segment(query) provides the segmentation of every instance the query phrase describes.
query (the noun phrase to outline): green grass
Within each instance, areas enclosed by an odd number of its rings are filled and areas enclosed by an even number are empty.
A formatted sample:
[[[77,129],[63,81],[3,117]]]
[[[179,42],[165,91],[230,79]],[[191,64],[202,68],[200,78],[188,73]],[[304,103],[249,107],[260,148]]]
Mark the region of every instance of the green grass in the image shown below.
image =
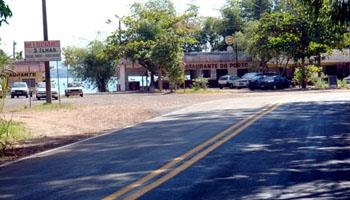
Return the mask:
[[[64,110],[70,110],[77,109],[79,105],[66,103],[56,104],[58,103],[51,104],[43,103],[45,104],[36,105],[32,105],[32,107],[30,108],[27,106],[26,106],[23,108],[15,110],[12,111],[15,112],[28,112],[32,111],[37,112],[47,111]]]
[[[0,118],[0,156],[3,155],[5,150],[11,148],[13,144],[19,141],[30,138],[30,135],[22,123],[11,121],[13,120],[5,120]]]
[[[196,88],[193,88],[189,89],[184,89],[186,90],[180,89],[175,92],[178,94],[197,94],[195,93],[202,94],[215,94],[222,93],[222,91],[218,90],[209,89],[205,89],[199,88],[201,89]]]

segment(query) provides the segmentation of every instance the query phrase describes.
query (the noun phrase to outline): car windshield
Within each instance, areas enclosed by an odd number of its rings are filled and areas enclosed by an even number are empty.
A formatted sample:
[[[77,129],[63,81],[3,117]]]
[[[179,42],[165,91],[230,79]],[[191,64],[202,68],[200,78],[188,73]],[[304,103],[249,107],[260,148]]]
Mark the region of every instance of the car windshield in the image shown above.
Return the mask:
[[[241,77],[243,78],[241,79],[249,79],[255,77],[253,76],[261,75],[258,73],[253,72],[251,73],[247,73]]]
[[[19,82],[15,82],[13,85],[14,89],[15,88],[27,87],[26,83]]]
[[[81,84],[79,83],[68,83],[68,87],[81,87]]]
[[[240,78],[236,76],[232,76],[231,75],[230,80],[235,80]]]
[[[228,76],[224,76],[220,77],[219,81],[220,80],[228,80]]]
[[[273,76],[266,76],[265,79],[268,80],[273,80],[277,77]]]
[[[37,87],[40,88],[46,88],[46,83],[44,82],[40,82],[42,83],[39,83]],[[51,83],[51,88],[55,88],[56,86],[56,84],[55,83]]]

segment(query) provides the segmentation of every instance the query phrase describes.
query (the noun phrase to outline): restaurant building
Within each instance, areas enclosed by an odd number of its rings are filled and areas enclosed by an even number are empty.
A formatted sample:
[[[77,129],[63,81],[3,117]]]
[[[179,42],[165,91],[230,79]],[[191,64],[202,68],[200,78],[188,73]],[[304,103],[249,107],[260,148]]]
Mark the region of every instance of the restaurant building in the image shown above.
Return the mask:
[[[28,86],[32,88],[35,87],[36,83],[41,82],[45,80],[44,71],[45,73],[45,67],[44,62],[30,62],[22,60],[23,61],[17,61],[13,64],[13,68],[12,69],[13,73],[10,73],[9,78],[9,83],[10,87],[14,82],[26,82]]]
[[[233,75],[242,76],[249,71],[249,66],[253,65],[251,57],[244,52],[232,52],[225,51],[221,52],[203,52],[185,53],[184,60],[185,72],[187,79],[192,80],[199,77],[208,78],[210,87],[214,87],[217,86],[217,80],[224,75]],[[148,85],[149,79],[147,78],[149,74],[146,69],[137,63],[124,59],[123,59],[118,67],[117,77],[119,77],[120,90],[124,91],[131,90],[136,90],[140,89],[140,85]],[[328,75],[333,75],[341,79],[350,75],[350,49],[345,49],[342,51],[336,50],[331,54],[323,54],[321,65],[325,74]],[[287,70],[284,70],[286,63],[277,65],[272,60],[268,65],[269,70],[278,73],[282,73],[289,78],[293,78],[294,71],[297,66],[292,61],[288,63]],[[129,77],[134,77],[136,76],[141,77],[141,81],[129,80]],[[310,59],[307,64],[316,64],[314,60]]]

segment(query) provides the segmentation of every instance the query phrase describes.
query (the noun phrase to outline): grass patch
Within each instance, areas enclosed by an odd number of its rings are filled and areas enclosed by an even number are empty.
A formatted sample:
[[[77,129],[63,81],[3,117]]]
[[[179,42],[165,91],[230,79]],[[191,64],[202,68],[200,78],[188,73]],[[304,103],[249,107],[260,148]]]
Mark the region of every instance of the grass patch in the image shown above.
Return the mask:
[[[47,111],[64,110],[71,110],[76,109],[79,107],[75,104],[70,104],[66,103],[56,104],[58,103],[51,104],[43,103],[45,104],[36,105],[32,105],[32,107],[30,108],[26,106],[23,108],[12,111],[15,112],[27,112],[31,111],[38,112]]]
[[[10,148],[17,142],[25,139],[29,139],[30,135],[22,123],[11,121],[13,120],[7,121],[9,120],[0,119],[0,156],[4,155],[5,151]]]
[[[217,94],[222,93],[222,91],[213,89],[208,89],[196,88],[193,88],[189,89],[181,90],[181,89],[176,91],[177,94],[197,94],[195,93],[202,94]]]

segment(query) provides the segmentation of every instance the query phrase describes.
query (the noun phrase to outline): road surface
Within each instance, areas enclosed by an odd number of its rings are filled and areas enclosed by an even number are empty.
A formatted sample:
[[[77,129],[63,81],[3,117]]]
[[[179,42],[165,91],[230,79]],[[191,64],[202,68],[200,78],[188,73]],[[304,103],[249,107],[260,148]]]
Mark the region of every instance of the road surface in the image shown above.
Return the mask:
[[[350,199],[350,95],[345,92],[321,93],[298,95],[283,95],[279,98],[253,97],[248,101],[242,101],[238,99],[213,101],[185,108],[154,119],[130,128],[108,134],[52,151],[40,154],[24,160],[0,167],[0,199],[166,199]]]

